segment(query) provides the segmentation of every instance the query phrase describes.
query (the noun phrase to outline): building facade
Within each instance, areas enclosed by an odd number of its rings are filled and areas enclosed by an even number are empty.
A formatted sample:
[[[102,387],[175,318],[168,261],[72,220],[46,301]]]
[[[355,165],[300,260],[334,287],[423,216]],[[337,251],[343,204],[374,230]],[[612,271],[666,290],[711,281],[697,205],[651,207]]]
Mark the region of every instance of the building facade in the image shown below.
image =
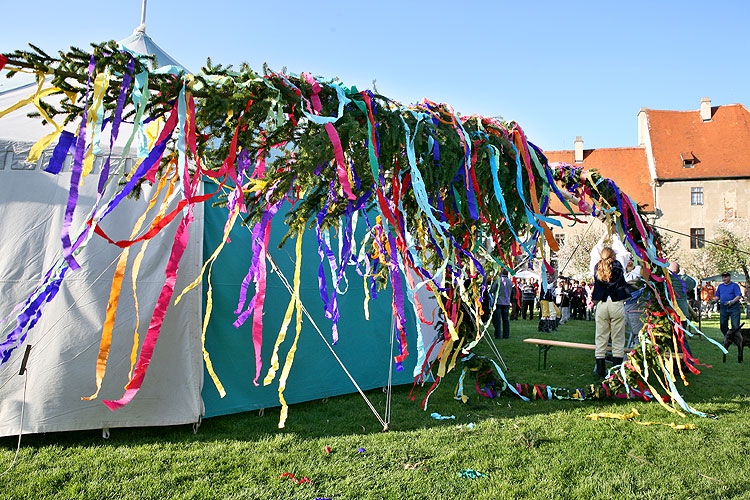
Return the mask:
[[[550,162],[564,162],[590,169],[595,169],[603,176],[611,179],[636,202],[643,207],[650,221],[664,231],[668,229],[682,251],[704,247],[704,240],[711,240],[721,225],[747,221],[750,216],[750,112],[742,103],[713,107],[709,98],[702,98],[699,110],[685,111],[657,110],[642,108],[637,115],[638,131],[638,146],[634,148],[606,148],[583,150],[583,140],[578,136],[573,150],[544,152]],[[567,240],[582,228],[573,227],[559,231]],[[553,210],[563,211],[559,205],[552,205]]]

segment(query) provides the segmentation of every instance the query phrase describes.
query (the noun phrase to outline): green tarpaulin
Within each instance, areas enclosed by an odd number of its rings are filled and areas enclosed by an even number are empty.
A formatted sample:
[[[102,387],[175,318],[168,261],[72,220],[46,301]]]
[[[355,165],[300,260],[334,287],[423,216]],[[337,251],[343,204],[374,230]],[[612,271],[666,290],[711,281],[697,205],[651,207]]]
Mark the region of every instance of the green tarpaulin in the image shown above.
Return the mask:
[[[290,296],[279,277],[269,269],[263,320],[262,372],[259,379],[260,387],[254,386],[255,364],[251,334],[252,316],[237,330],[233,325],[241,283],[248,270],[251,258],[251,231],[237,222],[230,235],[231,244],[226,245],[213,267],[213,311],[206,335],[206,346],[215,370],[226,390],[226,396],[221,399],[209,375],[205,373],[202,393],[207,417],[278,406],[278,375],[270,385],[263,387],[262,381],[268,371],[271,354]],[[347,271],[348,291],[338,297],[340,315],[339,326],[339,341],[333,348],[359,385],[365,390],[387,385],[391,355],[391,289],[387,288],[369,303],[370,319],[365,321],[363,280],[350,265]],[[304,317],[297,351],[284,395],[289,404],[354,392],[354,386],[308,319]],[[331,321],[325,318],[318,288],[318,269],[320,262],[314,229],[305,232],[302,249],[301,299],[327,340],[331,344]],[[287,230],[282,216],[290,207],[284,204],[272,224],[269,252],[291,284],[293,276],[294,240],[290,239],[282,250],[275,247]],[[205,206],[204,258],[209,257],[220,243],[228,211],[224,208]],[[403,371],[397,372],[393,367],[393,385],[411,383],[416,357],[416,336],[412,310],[407,306],[407,335],[409,355],[403,364]],[[293,320],[279,351],[281,367],[295,335]],[[339,242],[331,232],[331,243],[335,253]],[[331,291],[330,273],[327,261],[324,267]],[[393,354],[399,353],[398,340],[394,339]],[[247,301],[254,295],[254,287],[251,283]],[[204,277],[204,309],[207,284]]]

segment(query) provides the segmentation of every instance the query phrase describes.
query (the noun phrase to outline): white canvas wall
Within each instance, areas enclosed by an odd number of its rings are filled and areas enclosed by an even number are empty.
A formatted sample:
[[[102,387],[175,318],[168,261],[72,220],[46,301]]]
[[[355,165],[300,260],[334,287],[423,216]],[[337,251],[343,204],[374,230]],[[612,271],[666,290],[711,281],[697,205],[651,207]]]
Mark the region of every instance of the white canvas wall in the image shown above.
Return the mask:
[[[100,400],[82,401],[80,397],[92,394],[95,388],[95,371],[101,333],[115,265],[121,250],[96,236],[80,256],[81,270],[69,273],[57,297],[46,308],[42,319],[26,340],[33,346],[28,365],[28,383],[23,433],[31,433],[115,427],[165,425],[195,422],[202,413],[201,391],[203,371],[200,345],[201,305],[200,286],[185,296],[177,308],[170,307],[142,388],[130,404],[113,413]],[[0,319],[5,317],[17,303],[25,299],[51,264],[61,253],[60,235],[70,183],[70,158],[61,173],[55,176],[42,171],[40,166],[49,159],[49,152],[36,164],[26,164],[24,160],[33,142],[51,129],[25,117],[29,107],[0,119]],[[135,318],[129,267],[125,275],[107,372],[99,399],[118,399],[126,383]],[[141,319],[140,338],[142,342],[158,295],[164,281],[164,273],[176,228],[174,223],[152,240],[141,268],[138,289]],[[24,347],[20,347],[0,370],[0,436],[12,435],[18,431],[24,379],[18,373]],[[190,232],[190,242],[182,260],[176,288],[177,293],[198,275],[202,262],[203,208],[198,205]],[[143,212],[152,192],[147,188],[139,201],[125,200],[101,225],[114,239],[127,239],[136,220]],[[84,180],[73,226],[78,228],[95,200],[100,159],[95,164],[94,173]],[[27,88],[0,94],[0,109],[4,109],[34,89]],[[7,323],[0,326],[3,337],[15,325]],[[129,260],[131,264],[140,246],[132,247]]]

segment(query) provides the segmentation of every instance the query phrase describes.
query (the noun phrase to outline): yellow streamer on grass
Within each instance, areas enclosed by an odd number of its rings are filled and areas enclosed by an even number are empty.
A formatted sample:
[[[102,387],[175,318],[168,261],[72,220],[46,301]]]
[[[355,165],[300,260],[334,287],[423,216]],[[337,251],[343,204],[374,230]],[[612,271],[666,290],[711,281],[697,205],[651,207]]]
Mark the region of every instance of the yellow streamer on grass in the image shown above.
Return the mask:
[[[676,430],[693,430],[697,427],[693,424],[686,424],[678,425],[674,423],[649,422],[640,422],[633,419],[641,414],[634,408],[630,413],[626,413],[622,414],[605,412],[590,414],[585,417],[588,420],[596,421],[602,419],[613,419],[629,421],[636,424],[645,426],[656,425],[660,425],[670,427]]]

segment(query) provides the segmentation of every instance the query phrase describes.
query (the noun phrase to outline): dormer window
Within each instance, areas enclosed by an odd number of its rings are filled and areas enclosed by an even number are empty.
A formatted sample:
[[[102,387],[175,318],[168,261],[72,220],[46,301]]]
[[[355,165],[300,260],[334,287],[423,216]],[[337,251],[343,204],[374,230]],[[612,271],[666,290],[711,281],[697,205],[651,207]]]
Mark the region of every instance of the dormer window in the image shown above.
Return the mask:
[[[693,168],[697,162],[697,158],[695,156],[692,152],[684,152],[680,154],[682,162],[683,168]]]

